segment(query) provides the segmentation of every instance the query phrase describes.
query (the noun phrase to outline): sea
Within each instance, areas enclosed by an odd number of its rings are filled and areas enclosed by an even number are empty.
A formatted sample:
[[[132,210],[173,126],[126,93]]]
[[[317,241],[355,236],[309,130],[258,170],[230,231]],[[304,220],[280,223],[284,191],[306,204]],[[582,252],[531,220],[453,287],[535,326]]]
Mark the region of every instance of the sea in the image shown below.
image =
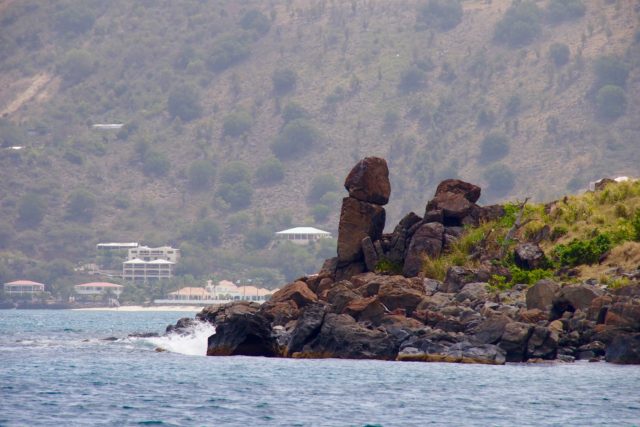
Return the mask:
[[[341,360],[301,360],[237,357],[205,357],[207,337],[216,331],[209,325],[197,325],[189,334],[139,338],[128,335],[153,332],[163,333],[166,326],[186,314],[173,312],[84,311],[60,310],[0,310],[0,426],[423,426],[640,426],[640,366],[620,366],[604,363],[508,364],[504,366],[490,366],[432,363]]]

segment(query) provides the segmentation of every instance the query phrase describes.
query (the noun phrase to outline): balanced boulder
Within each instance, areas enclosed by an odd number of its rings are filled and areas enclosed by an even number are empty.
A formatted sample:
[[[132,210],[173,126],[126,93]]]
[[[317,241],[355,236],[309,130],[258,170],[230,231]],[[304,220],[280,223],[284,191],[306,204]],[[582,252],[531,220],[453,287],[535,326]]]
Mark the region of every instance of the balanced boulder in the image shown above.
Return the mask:
[[[391,190],[389,178],[389,171],[385,160],[378,157],[366,157],[358,162],[349,173],[345,181],[345,187],[349,193],[349,196],[360,201],[382,205],[388,204]]]

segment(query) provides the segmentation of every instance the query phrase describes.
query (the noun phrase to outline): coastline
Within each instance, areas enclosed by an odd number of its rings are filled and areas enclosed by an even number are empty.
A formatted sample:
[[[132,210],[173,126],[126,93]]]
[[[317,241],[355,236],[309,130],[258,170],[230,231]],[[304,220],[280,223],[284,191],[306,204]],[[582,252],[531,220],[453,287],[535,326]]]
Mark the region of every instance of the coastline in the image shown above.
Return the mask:
[[[119,307],[103,307],[81,308],[73,308],[72,311],[102,311],[125,312],[200,312],[205,306],[121,306]]]

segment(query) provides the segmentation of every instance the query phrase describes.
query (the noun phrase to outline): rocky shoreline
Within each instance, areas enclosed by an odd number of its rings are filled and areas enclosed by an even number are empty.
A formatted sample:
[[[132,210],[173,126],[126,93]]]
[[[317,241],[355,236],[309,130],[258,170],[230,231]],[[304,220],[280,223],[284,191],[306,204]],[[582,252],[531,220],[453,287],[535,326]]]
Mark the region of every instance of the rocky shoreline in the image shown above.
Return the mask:
[[[391,195],[385,159],[369,157],[360,161],[347,177],[345,184],[350,196],[343,199],[339,228],[337,257],[327,260],[318,274],[302,278],[285,286],[263,305],[241,302],[206,308],[195,317],[216,326],[216,333],[209,337],[207,354],[211,356],[243,355],[272,357],[372,359],[410,361],[496,364],[515,362],[598,360],[626,364],[640,364],[640,284],[633,284],[613,290],[592,283],[564,284],[544,279],[532,285],[517,285],[505,291],[489,290],[488,281],[504,267],[490,261],[481,253],[476,255],[481,261],[477,269],[451,265],[442,281],[421,277],[424,258],[438,258],[463,232],[463,227],[472,227],[505,214],[502,206],[481,207],[476,204],[481,190],[477,186],[457,180],[443,180],[421,218],[413,212],[405,216],[390,234],[383,234],[385,218],[384,206]],[[525,268],[535,268],[540,256],[535,243],[526,243],[516,248],[516,261]],[[182,319],[168,331],[178,331],[193,323],[194,319]],[[381,262],[393,267],[381,275],[379,267]]]

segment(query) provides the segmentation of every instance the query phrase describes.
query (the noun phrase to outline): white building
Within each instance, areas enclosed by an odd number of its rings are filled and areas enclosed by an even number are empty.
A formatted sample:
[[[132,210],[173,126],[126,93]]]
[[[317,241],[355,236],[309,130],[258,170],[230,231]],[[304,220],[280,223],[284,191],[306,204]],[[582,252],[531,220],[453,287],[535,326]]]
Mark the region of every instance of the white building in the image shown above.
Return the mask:
[[[275,233],[278,240],[288,241],[300,245],[306,245],[314,241],[325,238],[332,238],[331,233],[312,227],[296,227]]]
[[[122,279],[126,280],[147,282],[156,281],[173,277],[175,263],[164,259],[155,259],[151,261],[147,261],[135,258],[124,262],[123,263]]]
[[[99,297],[110,294],[114,295],[116,298],[120,296],[122,292],[124,287],[121,285],[105,282],[91,282],[89,283],[80,284],[74,286],[74,290],[78,295],[94,297]]]
[[[110,242],[108,243],[97,243],[96,247],[98,251],[126,250],[127,250],[139,247],[139,244],[136,242]]]
[[[175,264],[178,262],[180,255],[180,250],[169,246],[165,246],[153,248],[146,246],[137,246],[139,247],[132,248],[128,250],[128,260],[133,260],[138,259],[144,261],[164,260],[169,261]]]
[[[45,292],[45,285],[41,283],[25,280],[19,280],[4,284],[4,293],[8,295],[16,296],[33,296]]]

